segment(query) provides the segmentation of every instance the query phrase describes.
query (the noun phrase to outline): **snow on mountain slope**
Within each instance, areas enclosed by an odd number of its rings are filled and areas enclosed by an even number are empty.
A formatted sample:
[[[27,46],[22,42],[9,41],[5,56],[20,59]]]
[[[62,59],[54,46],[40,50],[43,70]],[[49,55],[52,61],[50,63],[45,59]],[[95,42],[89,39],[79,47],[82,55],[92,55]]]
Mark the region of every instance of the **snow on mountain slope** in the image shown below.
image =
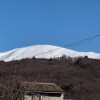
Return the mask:
[[[6,61],[19,60],[23,59],[24,58],[32,58],[34,56],[37,58],[49,58],[60,57],[64,54],[67,56],[72,57],[72,58],[81,56],[85,57],[83,56],[88,56],[90,58],[96,59],[100,59],[100,55],[99,53],[89,52],[79,52],[64,48],[56,46],[48,45],[35,45],[37,46],[32,46],[21,48],[15,49],[7,52],[1,53],[0,54],[0,60]],[[57,49],[59,50],[54,50]],[[47,52],[49,53],[44,53]],[[51,52],[48,52],[49,51]]]

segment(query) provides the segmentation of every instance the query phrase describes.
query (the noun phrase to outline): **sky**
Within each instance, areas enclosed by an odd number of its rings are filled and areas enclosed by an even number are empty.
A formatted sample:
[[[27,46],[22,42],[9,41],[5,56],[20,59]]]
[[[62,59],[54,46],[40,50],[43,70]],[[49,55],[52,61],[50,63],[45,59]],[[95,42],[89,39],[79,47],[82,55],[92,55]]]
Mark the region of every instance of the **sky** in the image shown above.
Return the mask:
[[[63,46],[74,42],[79,41],[84,39],[95,35],[100,34],[100,0],[0,0],[0,52],[4,52],[13,49],[17,48],[30,46],[35,45],[46,44],[59,46]],[[91,41],[81,45],[68,47],[67,48],[79,51],[83,51],[86,52],[91,51],[100,53],[100,47],[99,45],[100,41],[100,37],[97,38]]]

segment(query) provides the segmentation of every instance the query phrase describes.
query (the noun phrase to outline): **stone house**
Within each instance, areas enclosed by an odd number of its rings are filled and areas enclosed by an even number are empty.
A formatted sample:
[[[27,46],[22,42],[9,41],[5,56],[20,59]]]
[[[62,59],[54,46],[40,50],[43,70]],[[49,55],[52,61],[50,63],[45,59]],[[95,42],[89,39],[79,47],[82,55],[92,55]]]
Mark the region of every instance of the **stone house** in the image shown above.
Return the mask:
[[[20,83],[20,89],[21,87],[20,92],[21,90],[23,94],[22,99],[23,100],[65,100],[63,99],[64,97],[64,91],[59,87],[55,84],[53,83],[41,83],[27,82],[24,82]]]

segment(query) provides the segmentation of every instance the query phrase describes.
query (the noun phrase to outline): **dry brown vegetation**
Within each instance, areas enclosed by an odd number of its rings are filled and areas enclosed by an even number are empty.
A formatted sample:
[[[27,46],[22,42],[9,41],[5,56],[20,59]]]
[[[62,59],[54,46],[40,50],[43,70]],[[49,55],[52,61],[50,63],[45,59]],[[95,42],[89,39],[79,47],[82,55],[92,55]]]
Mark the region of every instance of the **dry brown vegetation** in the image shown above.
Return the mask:
[[[13,94],[14,92],[14,87],[15,87],[17,83],[24,81],[38,82],[51,82],[55,83],[60,86],[66,91],[65,98],[71,98],[79,100],[100,100],[100,60],[90,59],[89,59],[86,57],[82,58],[72,59],[71,58],[53,59],[23,59],[19,61],[15,61],[7,62],[0,61],[0,100],[14,100],[14,96],[17,94]]]

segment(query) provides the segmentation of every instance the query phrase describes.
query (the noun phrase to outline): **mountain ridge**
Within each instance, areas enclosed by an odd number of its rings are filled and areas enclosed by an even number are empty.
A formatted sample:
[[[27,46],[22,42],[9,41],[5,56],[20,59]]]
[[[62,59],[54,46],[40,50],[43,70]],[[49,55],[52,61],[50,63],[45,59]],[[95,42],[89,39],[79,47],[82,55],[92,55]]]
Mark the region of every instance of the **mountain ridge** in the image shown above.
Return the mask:
[[[83,56],[81,57],[88,56],[89,58],[96,59],[100,59],[100,55],[99,53],[91,52],[82,52],[76,51],[62,47],[58,46],[48,45],[33,45],[35,46],[30,46],[21,48],[17,48],[6,52],[0,53],[0,60],[7,61],[5,62],[15,60],[20,60],[26,58],[32,58],[34,56],[37,58],[45,58],[49,59],[47,58],[61,57],[62,55],[66,55],[66,56],[74,58],[74,57],[78,57]]]

